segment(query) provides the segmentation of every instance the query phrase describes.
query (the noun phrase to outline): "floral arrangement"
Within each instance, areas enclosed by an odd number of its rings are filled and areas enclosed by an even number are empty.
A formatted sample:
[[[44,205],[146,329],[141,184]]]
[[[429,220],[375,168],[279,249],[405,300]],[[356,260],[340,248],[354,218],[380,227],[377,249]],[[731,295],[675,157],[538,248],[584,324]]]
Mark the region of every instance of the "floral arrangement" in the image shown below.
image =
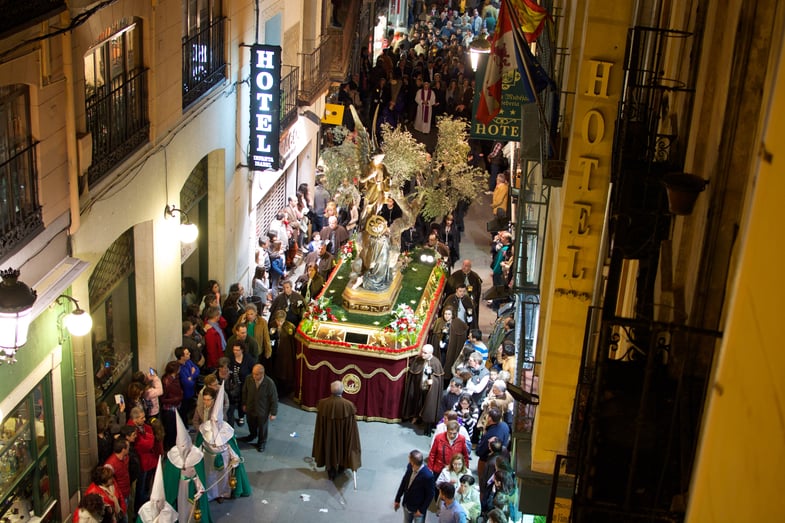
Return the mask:
[[[434,275],[438,278],[442,276],[450,276],[450,270],[448,266],[448,259],[436,253],[436,262],[434,266]]]
[[[318,331],[319,323],[325,321],[339,321],[332,311],[332,302],[331,298],[323,296],[310,302],[303,316],[301,323],[301,330],[307,334],[311,335]]]
[[[394,333],[397,341],[409,345],[414,344],[422,327],[421,319],[417,317],[414,311],[409,305],[403,304],[399,304],[392,312],[392,320],[389,325],[385,328],[385,331]]]
[[[403,272],[408,268],[412,261],[412,257],[410,251],[405,251],[400,253],[398,260],[400,267],[400,271]]]
[[[357,255],[357,243],[355,239],[351,238],[345,243],[340,247],[340,256],[344,261],[349,262],[353,260]]]

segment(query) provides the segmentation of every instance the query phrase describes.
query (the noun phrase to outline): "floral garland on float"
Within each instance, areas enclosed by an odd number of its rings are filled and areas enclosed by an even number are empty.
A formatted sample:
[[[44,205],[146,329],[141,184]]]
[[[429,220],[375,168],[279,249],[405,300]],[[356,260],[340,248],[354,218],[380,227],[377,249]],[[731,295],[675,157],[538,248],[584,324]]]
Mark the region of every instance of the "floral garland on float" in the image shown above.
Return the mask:
[[[305,333],[309,335],[314,335],[317,331],[321,322],[328,322],[326,321],[336,322],[340,320],[332,311],[332,298],[322,296],[317,299],[312,300],[304,313],[299,328]]]
[[[423,325],[422,318],[418,318],[413,308],[406,304],[398,304],[391,314],[393,319],[390,323],[384,330],[394,334],[397,343],[409,346],[415,343]]]
[[[339,254],[341,259],[347,262],[350,262],[356,258],[358,253],[357,244],[356,238],[352,237],[343,244],[340,248],[340,252]]]

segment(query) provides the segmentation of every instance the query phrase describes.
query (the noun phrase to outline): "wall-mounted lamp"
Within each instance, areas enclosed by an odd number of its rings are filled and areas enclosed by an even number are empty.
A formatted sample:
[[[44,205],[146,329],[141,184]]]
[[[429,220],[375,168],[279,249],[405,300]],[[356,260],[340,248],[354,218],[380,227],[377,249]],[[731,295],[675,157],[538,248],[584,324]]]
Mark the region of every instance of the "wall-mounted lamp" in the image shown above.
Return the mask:
[[[31,317],[32,307],[37,298],[36,292],[18,279],[20,271],[9,268],[0,272],[2,279],[0,286],[0,363],[6,362],[11,364],[16,362],[16,351],[26,343],[29,327],[32,319]]]
[[[197,226],[189,221],[187,214],[182,210],[167,204],[165,208],[165,218],[175,217],[175,212],[180,214],[181,221],[179,229],[179,235],[181,243],[192,243],[197,239],[199,231]]]
[[[74,306],[74,310],[63,318],[63,323],[72,336],[81,336],[85,335],[91,330],[93,322],[91,317],[87,312],[80,308],[77,300],[71,296],[65,295],[60,295],[54,301],[59,304],[61,299],[65,299],[72,302]]]
[[[485,31],[481,31],[471,42],[469,46],[470,59],[472,70],[476,73],[480,55],[489,54],[491,50],[491,43],[487,40]]]

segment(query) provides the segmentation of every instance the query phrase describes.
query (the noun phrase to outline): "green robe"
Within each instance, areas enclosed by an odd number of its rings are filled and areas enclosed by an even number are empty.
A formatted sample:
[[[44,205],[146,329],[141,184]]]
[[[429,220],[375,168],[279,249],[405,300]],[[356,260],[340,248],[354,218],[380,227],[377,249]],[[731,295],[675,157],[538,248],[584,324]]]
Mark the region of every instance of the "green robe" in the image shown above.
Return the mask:
[[[246,497],[251,495],[251,487],[238,445],[235,437],[232,437],[227,443],[242,460],[235,469],[234,473],[237,483],[232,492],[232,497]],[[205,460],[210,459],[215,459],[213,464],[214,468],[219,469],[228,464],[223,462],[224,460],[221,454],[214,455],[205,448],[204,441],[204,437],[201,432],[198,432],[195,442],[195,445],[203,449]],[[205,492],[205,498],[207,498],[207,493]],[[209,486],[206,482],[205,487]]]
[[[181,470],[173,465],[168,459],[164,463],[163,476],[164,474],[164,488],[167,502],[176,510],[180,516],[180,521],[184,521],[191,513],[192,505],[185,507],[178,506],[178,500],[179,484],[181,477]],[[209,507],[209,502],[205,492],[198,500],[198,507],[201,511],[201,523],[212,523]],[[203,461],[199,461],[194,467],[198,477],[204,486],[207,486],[206,481],[205,470]],[[193,481],[189,481],[189,499],[192,503],[193,497],[196,492],[196,488]],[[190,521],[194,520],[192,515]]]

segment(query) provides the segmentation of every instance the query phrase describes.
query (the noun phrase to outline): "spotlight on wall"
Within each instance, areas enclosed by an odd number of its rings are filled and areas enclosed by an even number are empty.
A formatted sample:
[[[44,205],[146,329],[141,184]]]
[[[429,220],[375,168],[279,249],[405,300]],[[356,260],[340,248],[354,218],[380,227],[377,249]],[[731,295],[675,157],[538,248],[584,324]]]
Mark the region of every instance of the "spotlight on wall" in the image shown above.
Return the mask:
[[[65,295],[61,295],[54,301],[59,304],[61,299],[64,299],[70,301],[74,304],[74,310],[63,318],[63,323],[72,336],[81,336],[85,335],[91,330],[93,322],[91,316],[87,312],[80,308],[77,300],[71,296]]]
[[[192,243],[197,239],[199,231],[197,226],[189,221],[187,214],[179,208],[167,204],[165,208],[165,218],[175,217],[175,213],[179,213],[181,221],[179,229],[179,238],[182,243]]]

